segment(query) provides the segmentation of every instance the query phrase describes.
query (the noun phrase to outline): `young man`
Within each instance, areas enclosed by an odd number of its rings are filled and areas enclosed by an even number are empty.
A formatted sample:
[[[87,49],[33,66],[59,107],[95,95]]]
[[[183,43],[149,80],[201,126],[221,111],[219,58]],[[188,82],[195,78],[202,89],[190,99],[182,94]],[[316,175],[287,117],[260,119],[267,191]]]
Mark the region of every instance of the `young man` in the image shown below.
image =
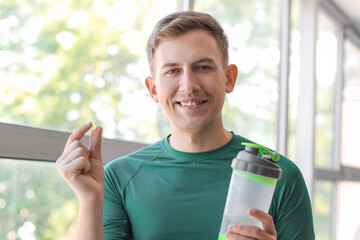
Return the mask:
[[[161,20],[156,26],[148,41],[147,52],[152,76],[146,78],[145,83],[153,100],[159,104],[169,119],[172,133],[162,140],[136,152],[113,161],[103,169],[101,157],[101,126],[91,133],[89,150],[80,143],[80,138],[91,128],[91,123],[84,125],[70,135],[62,155],[57,162],[57,167],[79,198],[79,214],[77,232],[77,239],[159,239],[204,240],[217,239],[232,171],[231,162],[238,152],[244,149],[241,143],[250,141],[223,128],[222,109],[226,93],[232,93],[237,75],[237,66],[228,64],[228,42],[223,30],[213,18],[207,14],[192,12],[178,12],[170,15]],[[254,209],[249,209],[249,215],[262,221],[262,228],[244,225],[230,225],[226,237],[230,239],[314,239],[311,204],[303,178],[298,168],[289,160],[282,156],[279,163],[283,173],[277,184],[269,213]]]

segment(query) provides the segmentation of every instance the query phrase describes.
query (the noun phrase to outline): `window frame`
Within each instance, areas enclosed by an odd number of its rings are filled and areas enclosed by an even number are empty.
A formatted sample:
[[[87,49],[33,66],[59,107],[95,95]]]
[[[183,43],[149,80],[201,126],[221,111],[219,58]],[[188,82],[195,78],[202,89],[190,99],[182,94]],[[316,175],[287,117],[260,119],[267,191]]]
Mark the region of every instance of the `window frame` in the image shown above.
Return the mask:
[[[53,130],[4,123],[0,123],[0,158],[19,160],[29,160],[40,161],[55,162],[61,155],[68,137],[72,133]],[[148,145],[145,144],[128,141],[113,139],[102,138],[102,151],[103,163],[106,164],[112,160],[119,157],[130,153]],[[89,136],[85,135],[82,139],[84,145],[88,146]]]

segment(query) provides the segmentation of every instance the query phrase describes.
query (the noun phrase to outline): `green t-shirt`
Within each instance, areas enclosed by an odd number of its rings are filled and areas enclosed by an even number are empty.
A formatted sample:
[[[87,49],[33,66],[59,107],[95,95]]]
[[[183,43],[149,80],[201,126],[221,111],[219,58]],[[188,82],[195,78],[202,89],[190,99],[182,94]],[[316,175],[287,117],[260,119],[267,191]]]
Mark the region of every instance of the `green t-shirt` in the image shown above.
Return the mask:
[[[244,149],[242,142],[250,141],[238,135],[234,135],[231,141],[222,147],[208,152],[192,153],[181,152],[174,149],[170,146],[166,138],[156,143],[131,154],[112,161],[105,166],[105,192],[103,222],[105,239],[166,240],[216,240],[218,237],[228,189],[232,172],[231,163],[239,151]],[[294,239],[314,239],[311,205],[308,194],[302,175],[293,162],[282,156],[278,163],[282,170],[282,177],[277,183],[269,212],[273,218],[279,239],[289,240]]]

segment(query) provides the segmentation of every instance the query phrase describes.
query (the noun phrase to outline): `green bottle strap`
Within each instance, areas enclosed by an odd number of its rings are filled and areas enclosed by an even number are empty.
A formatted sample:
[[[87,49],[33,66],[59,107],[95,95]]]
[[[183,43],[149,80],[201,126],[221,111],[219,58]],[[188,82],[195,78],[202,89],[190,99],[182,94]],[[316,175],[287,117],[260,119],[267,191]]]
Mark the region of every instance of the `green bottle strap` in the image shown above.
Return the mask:
[[[220,233],[218,237],[218,240],[228,240],[228,238],[227,238],[222,234]]]

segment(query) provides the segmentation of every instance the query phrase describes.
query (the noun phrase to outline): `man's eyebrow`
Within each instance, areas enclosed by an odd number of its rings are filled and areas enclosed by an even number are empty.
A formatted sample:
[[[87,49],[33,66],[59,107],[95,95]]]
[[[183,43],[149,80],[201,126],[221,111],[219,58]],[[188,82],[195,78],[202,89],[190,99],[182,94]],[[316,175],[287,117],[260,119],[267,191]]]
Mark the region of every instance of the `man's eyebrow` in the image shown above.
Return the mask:
[[[199,59],[192,63],[192,65],[195,65],[201,63],[206,63],[215,64],[215,60],[211,59],[213,58],[204,57],[204,58]],[[168,67],[170,67],[179,66],[180,64],[176,62],[165,62],[161,67],[161,69]]]
[[[168,67],[172,67],[180,65],[179,64],[175,62],[165,62],[161,67],[161,69]]]
[[[206,63],[215,64],[215,60],[212,59],[212,58],[204,57],[206,58],[202,58],[198,60],[196,60],[193,64],[195,65],[201,63]]]

